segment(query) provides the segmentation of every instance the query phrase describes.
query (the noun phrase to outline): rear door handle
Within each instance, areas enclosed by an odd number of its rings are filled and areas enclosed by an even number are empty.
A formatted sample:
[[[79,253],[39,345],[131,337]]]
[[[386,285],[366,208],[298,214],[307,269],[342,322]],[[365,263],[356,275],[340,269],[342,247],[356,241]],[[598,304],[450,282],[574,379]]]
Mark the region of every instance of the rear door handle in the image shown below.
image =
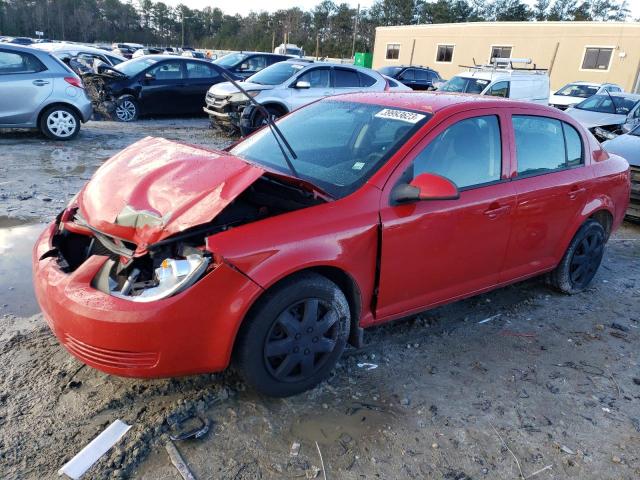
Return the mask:
[[[582,193],[586,192],[586,188],[582,187],[573,187],[568,193],[568,195],[571,200],[575,199]]]
[[[509,212],[511,208],[512,207],[508,205],[504,206],[495,206],[491,205],[487,210],[483,212],[488,218],[492,219],[496,218],[501,215],[505,214]]]
[[[45,80],[37,79],[39,80],[34,80],[32,83],[37,86],[42,86],[47,85],[51,82]]]

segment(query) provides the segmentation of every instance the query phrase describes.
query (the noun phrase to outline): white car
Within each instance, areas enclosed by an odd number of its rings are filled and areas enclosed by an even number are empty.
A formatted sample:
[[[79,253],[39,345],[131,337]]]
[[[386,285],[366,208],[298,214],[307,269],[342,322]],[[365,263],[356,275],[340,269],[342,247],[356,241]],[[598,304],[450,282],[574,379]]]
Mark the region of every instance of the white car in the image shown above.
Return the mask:
[[[263,105],[272,117],[276,118],[324,97],[343,93],[384,91],[389,89],[387,80],[377,71],[351,65],[324,63],[314,63],[302,60],[290,60],[276,63],[260,71],[241,83],[242,88],[259,103]],[[230,82],[223,82],[212,86],[206,94],[204,111],[210,116],[212,124],[226,130],[236,131],[241,125],[241,114],[250,101]],[[243,117],[242,130],[247,133],[262,126],[265,120],[261,110],[253,109],[250,118]]]
[[[600,141],[611,140],[621,134],[628,132],[640,123],[640,94],[622,93],[611,93],[605,92],[588,98],[575,106],[567,109],[566,113],[587,128]]]
[[[115,66],[127,60],[126,58],[111,52],[85,45],[72,43],[66,43],[39,43],[31,45],[31,47],[48,52],[61,60],[73,58],[84,63],[91,68],[96,62],[105,64],[108,66]]]
[[[438,91],[477,94],[501,97],[547,105],[549,96],[549,77],[546,70],[531,68],[513,68],[512,63],[531,63],[531,59],[499,58],[494,65],[485,65],[468,67],[470,71],[458,74],[437,88]]]
[[[594,95],[601,94],[605,94],[605,92],[616,93],[625,91],[619,85],[608,83],[604,84],[580,81],[569,83],[550,95],[549,100],[550,105],[563,110],[576,105],[586,99]]]

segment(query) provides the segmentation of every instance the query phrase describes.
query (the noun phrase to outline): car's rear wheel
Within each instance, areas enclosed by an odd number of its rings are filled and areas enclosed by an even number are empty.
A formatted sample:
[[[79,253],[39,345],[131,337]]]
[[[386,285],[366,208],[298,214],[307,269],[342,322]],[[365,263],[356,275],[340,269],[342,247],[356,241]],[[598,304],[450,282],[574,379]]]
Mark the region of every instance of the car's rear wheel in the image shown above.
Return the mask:
[[[236,362],[245,381],[256,390],[267,395],[281,397],[297,394],[315,386],[327,376],[343,352],[348,338],[350,325],[350,310],[343,292],[332,282],[319,274],[305,273],[287,279],[266,294],[252,310],[239,332],[236,348]]]
[[[589,219],[583,224],[574,237],[560,263],[549,275],[549,283],[554,287],[564,293],[573,294],[584,291],[588,286],[594,277],[602,260],[606,238],[606,231],[598,221]]]
[[[139,106],[135,98],[131,95],[126,95],[119,98],[116,102],[116,107],[114,112],[117,120],[123,122],[129,122],[134,121],[138,118],[139,112]]]
[[[70,140],[76,137],[80,130],[81,124],[79,117],[71,108],[63,106],[54,106],[45,111],[41,117],[39,127],[43,134],[49,138],[56,140]]]

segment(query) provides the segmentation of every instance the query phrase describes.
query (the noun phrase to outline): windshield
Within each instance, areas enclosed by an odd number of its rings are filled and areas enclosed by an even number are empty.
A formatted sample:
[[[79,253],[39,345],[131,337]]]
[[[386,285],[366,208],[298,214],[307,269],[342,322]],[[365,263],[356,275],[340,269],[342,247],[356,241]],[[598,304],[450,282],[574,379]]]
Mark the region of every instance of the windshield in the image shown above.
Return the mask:
[[[272,65],[260,71],[247,79],[247,82],[264,85],[278,85],[290,78],[296,73],[304,68],[306,66],[297,63],[281,62]]]
[[[325,100],[310,105],[276,122],[298,157],[291,160],[300,178],[307,180],[337,198],[350,194],[360,186],[412,135],[430,118],[429,114],[362,103]],[[252,162],[291,175],[271,130],[264,128],[232,149],[231,153]]]
[[[303,52],[301,49],[288,47],[287,49],[286,47],[286,54],[291,55],[293,55],[302,56]]]
[[[439,91],[480,94],[487,86],[491,82],[488,80],[455,76],[438,88]]]
[[[377,70],[381,73],[388,76],[393,77],[399,72],[402,70],[402,67],[398,67],[388,66],[387,67],[383,67]]]
[[[623,115],[628,115],[629,113],[638,102],[638,100],[631,97],[608,95],[595,95],[583,101],[574,107],[577,109],[602,113],[609,113]]]
[[[555,95],[560,96],[568,96],[573,97],[588,98],[596,94],[599,88],[595,86],[576,84],[568,84],[556,92]]]
[[[130,77],[134,76],[157,62],[157,60],[151,58],[145,57],[141,57],[126,61],[114,66],[114,69]]]
[[[224,67],[228,67],[233,66],[243,61],[249,55],[240,53],[231,53],[213,62]]]

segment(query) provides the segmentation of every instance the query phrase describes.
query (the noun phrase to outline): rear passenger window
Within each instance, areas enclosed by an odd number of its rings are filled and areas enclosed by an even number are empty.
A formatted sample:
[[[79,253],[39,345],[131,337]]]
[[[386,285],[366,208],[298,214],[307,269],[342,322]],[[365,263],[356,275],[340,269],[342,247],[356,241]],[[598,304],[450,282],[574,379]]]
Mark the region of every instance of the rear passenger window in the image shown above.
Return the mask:
[[[426,81],[428,78],[427,71],[421,70],[415,70],[415,79],[421,81]]]
[[[466,119],[458,122],[448,128],[431,141],[427,147],[417,156],[412,165],[413,171],[409,177],[414,178],[421,173],[434,173],[447,178],[456,184],[457,188],[462,188],[485,184],[499,180],[501,176],[501,166],[502,162],[501,141],[499,122],[497,116],[483,116]]]
[[[334,70],[335,74],[335,88],[346,88],[359,87],[360,84],[357,72],[350,70],[337,68]]]
[[[358,74],[360,81],[360,86],[363,87],[369,87],[375,84],[377,80],[370,76],[360,72],[358,72]]]
[[[519,176],[543,174],[582,164],[582,143],[578,132],[571,126],[555,119],[535,116],[513,116],[513,123],[516,145],[516,151]]]
[[[571,167],[581,165],[583,162],[583,152],[582,141],[579,134],[573,126],[563,122],[563,126],[566,145],[567,162],[567,166]]]
[[[0,75],[34,73],[42,71],[46,69],[42,63],[34,56],[30,54],[21,52],[0,51]]]

